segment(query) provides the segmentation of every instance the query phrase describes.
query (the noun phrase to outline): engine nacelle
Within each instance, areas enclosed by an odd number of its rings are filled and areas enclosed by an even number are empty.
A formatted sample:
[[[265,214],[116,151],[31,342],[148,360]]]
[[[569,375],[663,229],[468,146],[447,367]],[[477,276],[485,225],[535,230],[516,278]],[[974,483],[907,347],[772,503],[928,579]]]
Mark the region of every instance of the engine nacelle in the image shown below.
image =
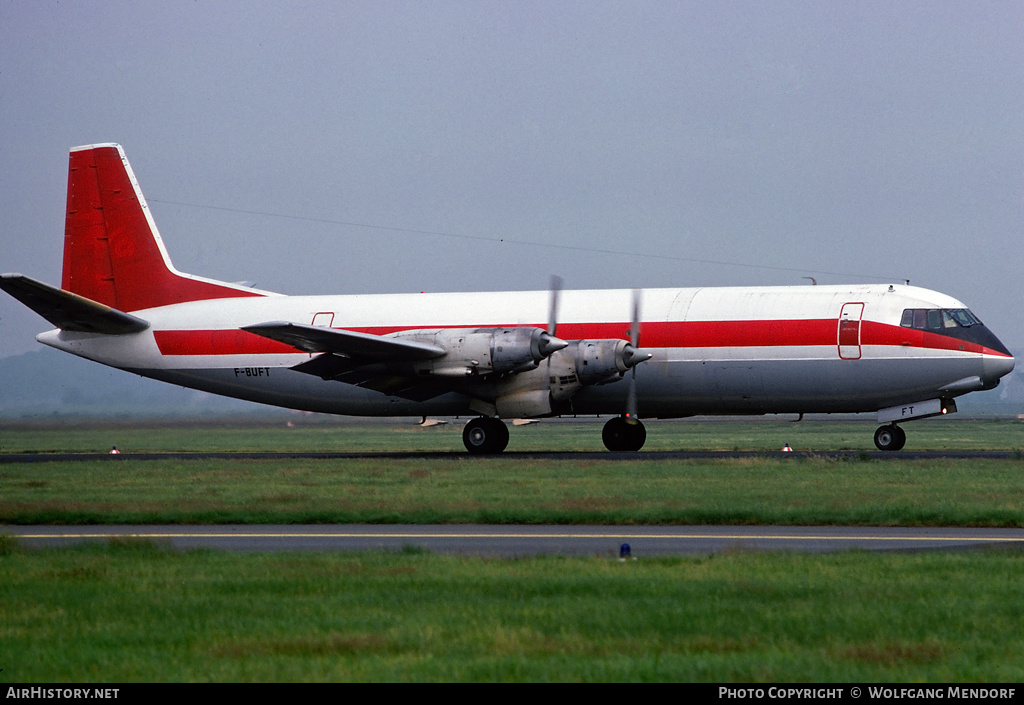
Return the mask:
[[[539,369],[499,382],[493,393],[496,412],[502,416],[543,416],[555,412],[554,403],[568,402],[582,387],[618,381],[631,367],[650,358],[652,354],[639,351],[625,340],[611,339],[571,341],[566,348],[554,352]]]
[[[634,349],[626,340],[603,339],[599,340],[578,340],[574,353],[575,369],[582,385],[599,384],[606,381],[615,381],[611,378],[620,376],[630,368]]]
[[[650,354],[640,354],[628,341],[617,339],[573,340],[567,348],[558,352],[551,357],[549,368],[550,372],[548,380],[553,401],[566,401],[584,386],[602,384],[617,381],[629,369],[636,364],[649,358]]]
[[[565,348],[569,344],[538,328],[512,327],[514,328],[496,329],[491,333],[491,361],[495,372],[502,373],[526,371],[537,367],[540,362],[558,350]]]
[[[392,337],[438,345],[448,351],[442,357],[416,363],[412,366],[417,374],[450,377],[467,377],[479,375],[518,373],[535,369],[542,360],[569,344],[536,327],[509,327],[503,328],[453,329],[440,329],[405,331],[393,334]]]

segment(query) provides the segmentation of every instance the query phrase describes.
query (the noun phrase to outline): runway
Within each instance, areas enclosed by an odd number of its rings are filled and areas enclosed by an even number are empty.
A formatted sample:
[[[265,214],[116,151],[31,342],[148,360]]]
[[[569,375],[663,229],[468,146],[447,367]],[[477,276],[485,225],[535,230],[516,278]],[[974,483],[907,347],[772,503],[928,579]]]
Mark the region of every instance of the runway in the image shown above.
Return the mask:
[[[0,534],[12,537],[28,548],[68,545],[84,541],[147,540],[179,550],[204,548],[231,551],[314,551],[421,550],[444,554],[511,557],[537,555],[618,557],[623,544],[628,544],[632,557],[678,555],[705,555],[750,551],[784,551],[819,553],[855,550],[880,551],[965,550],[989,547],[1024,549],[1024,529],[860,527],[700,526],[561,526],[437,525],[296,525],[259,526],[241,525],[163,526],[0,526]]]
[[[126,538],[149,540],[179,550],[206,548],[231,551],[305,551],[423,550],[437,553],[512,557],[529,555],[618,556],[622,544],[629,544],[633,557],[668,555],[705,555],[742,551],[788,551],[818,553],[854,550],[883,551],[963,550],[992,546],[1024,548],[1024,529],[865,527],[829,526],[814,527],[744,526],[392,525],[350,525],[40,526],[0,526],[0,535],[16,537],[23,546],[38,547]],[[947,458],[1016,458],[1014,451],[838,452],[671,451],[634,453],[514,452],[491,456],[473,456],[473,460],[528,459],[573,459],[629,461],[706,458],[827,457],[833,458],[868,457],[893,461]],[[0,463],[105,460],[116,463],[153,460],[246,459],[255,460],[297,458],[330,459],[375,458],[383,461],[404,458],[443,460],[468,458],[467,453],[396,453],[181,452],[110,455],[104,454],[0,454]]]

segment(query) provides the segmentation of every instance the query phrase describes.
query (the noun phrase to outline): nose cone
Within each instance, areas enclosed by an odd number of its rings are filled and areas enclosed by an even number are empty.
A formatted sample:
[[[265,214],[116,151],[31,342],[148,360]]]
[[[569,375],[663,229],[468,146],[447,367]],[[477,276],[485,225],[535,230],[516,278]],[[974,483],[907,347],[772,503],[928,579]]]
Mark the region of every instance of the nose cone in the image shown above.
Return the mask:
[[[555,352],[568,347],[568,342],[553,336],[544,331],[540,336],[538,347],[539,352],[542,358],[548,357]]]
[[[626,344],[622,351],[622,361],[626,368],[631,368],[653,357],[652,353],[635,348],[632,344]]]
[[[985,355],[983,361],[983,380],[987,388],[993,388],[997,386],[1000,379],[1011,372],[1015,366],[1015,360],[1012,356],[990,355]]]
[[[1007,347],[985,326],[981,324],[977,324],[964,329],[966,333],[964,339],[979,346],[982,353],[982,381],[985,389],[992,389],[998,385],[1000,378],[1008,374],[1014,369],[1015,361]]]

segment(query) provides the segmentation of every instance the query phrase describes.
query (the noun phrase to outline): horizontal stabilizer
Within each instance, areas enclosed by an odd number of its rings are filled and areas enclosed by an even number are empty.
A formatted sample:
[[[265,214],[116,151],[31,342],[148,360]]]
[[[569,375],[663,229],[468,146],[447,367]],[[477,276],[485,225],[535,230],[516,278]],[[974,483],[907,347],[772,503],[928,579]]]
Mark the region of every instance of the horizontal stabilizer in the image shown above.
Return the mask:
[[[66,331],[108,334],[114,335],[140,332],[150,327],[147,321],[76,294],[54,287],[17,273],[0,274],[0,288],[36,312],[56,327]]]
[[[419,361],[438,358],[446,354],[446,349],[436,345],[338,329],[283,322],[269,322],[242,327],[246,331],[287,344],[308,353],[329,352],[361,360],[377,362]]]

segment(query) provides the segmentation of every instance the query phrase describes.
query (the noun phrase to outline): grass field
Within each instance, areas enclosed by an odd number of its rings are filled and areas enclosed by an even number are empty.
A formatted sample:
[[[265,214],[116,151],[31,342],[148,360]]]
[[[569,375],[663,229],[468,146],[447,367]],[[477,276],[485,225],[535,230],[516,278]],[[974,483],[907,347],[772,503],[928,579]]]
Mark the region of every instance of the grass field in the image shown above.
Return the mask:
[[[744,552],[626,562],[601,557],[496,559],[434,555],[416,550],[394,553],[270,553],[176,552],[145,542],[123,541],[65,549],[22,550],[14,539],[0,538],[0,682],[323,681],[495,681],[1016,682],[1024,678],[1024,559],[1015,551],[800,554]],[[0,522],[453,522],[886,524],[1024,526],[1024,460],[877,460],[779,456],[782,441],[800,449],[871,449],[871,422],[743,422],[652,423],[649,448],[760,449],[772,456],[715,461],[530,459],[451,456],[338,460],[140,460],[132,454],[170,450],[460,450],[460,426],[317,424],[292,426],[2,428],[1,452],[101,452],[116,443],[127,453],[116,460],[0,464]],[[908,425],[908,448],[1020,449],[1023,425],[1015,421],[942,421]],[[600,425],[552,423],[512,429],[512,442],[522,449],[598,449]]]
[[[771,524],[945,525],[1005,527],[1024,526],[1024,460],[865,461],[812,458],[754,458],[711,460],[544,460],[464,457],[456,460],[428,458],[423,459],[117,460],[0,464],[0,523],[170,523],[300,523]]]
[[[636,459],[519,458],[514,454],[483,458],[466,454],[399,458],[312,459],[138,460],[144,452],[180,450],[449,450],[461,442],[456,424],[426,429],[410,424],[312,424],[304,427],[262,426],[70,428],[62,429],[14,428],[4,434],[4,449],[35,453],[98,450],[115,439],[124,456],[68,463],[38,461],[0,464],[0,523],[397,523],[828,524],[1024,526],[1024,464],[1019,455],[1005,460],[873,460],[783,456],[775,451],[785,441],[797,448],[857,448],[854,439],[870,444],[873,425],[853,422],[713,422],[652,424],[650,446],[766,450],[766,457],[711,460],[673,460],[640,453]],[[943,422],[921,423],[910,436],[930,448],[1016,449],[1024,425],[1016,421]],[[535,450],[593,443],[601,425],[592,422],[539,424],[513,429],[513,439]]]
[[[5,545],[0,561],[0,682],[327,681],[511,681],[998,682],[1019,682],[1024,676],[1022,555],[1003,551],[807,555],[739,553],[722,556],[654,559],[622,563],[613,559],[541,557],[503,560],[407,553],[297,553],[233,554],[207,551],[176,553],[145,543],[129,543],[27,552]]]
[[[416,452],[464,452],[461,436],[464,419],[423,429],[413,421],[340,421],[317,415],[298,415],[290,422],[236,424],[211,422],[150,425],[128,421],[119,424],[29,423],[0,425],[0,453],[107,452],[113,444],[127,453],[187,451]],[[707,420],[647,421],[648,439],[643,451],[706,450],[777,451],[787,442],[796,450],[821,451],[852,450],[874,451],[873,434],[877,425],[870,416],[860,420],[832,420],[821,416],[795,423],[793,416],[751,420]],[[905,424],[908,437],[905,452],[928,450],[1024,450],[1024,420],[936,418]],[[606,419],[548,420],[524,426],[512,426],[508,451],[603,451],[600,428]]]

